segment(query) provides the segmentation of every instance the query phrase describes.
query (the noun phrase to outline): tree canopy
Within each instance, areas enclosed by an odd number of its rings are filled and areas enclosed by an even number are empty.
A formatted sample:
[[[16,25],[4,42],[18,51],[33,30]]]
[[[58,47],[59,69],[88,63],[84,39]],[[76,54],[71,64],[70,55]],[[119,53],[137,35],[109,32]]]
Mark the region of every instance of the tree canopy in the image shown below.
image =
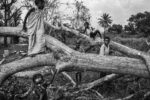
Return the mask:
[[[150,12],[144,11],[146,12],[141,13],[141,12],[131,16],[128,20],[128,22],[129,22],[127,26],[125,26],[125,29],[132,33],[137,34],[143,34],[145,36],[149,36],[150,34],[149,35],[150,31]]]
[[[99,25],[105,28],[105,29],[109,27],[112,22],[111,16],[109,14],[105,13],[98,19],[98,21]]]
[[[107,30],[110,32],[120,34],[123,30],[123,26],[119,24],[114,24]]]

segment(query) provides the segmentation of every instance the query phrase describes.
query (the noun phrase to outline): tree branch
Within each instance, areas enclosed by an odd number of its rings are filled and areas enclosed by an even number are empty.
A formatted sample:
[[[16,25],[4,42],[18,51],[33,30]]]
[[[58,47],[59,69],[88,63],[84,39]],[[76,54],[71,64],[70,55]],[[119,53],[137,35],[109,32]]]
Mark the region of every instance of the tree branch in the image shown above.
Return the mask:
[[[72,86],[76,86],[76,82],[72,79],[70,75],[69,76],[66,72],[62,72],[63,75],[69,80],[70,80],[70,82],[74,85]]]
[[[42,74],[44,76],[51,74],[52,76],[51,69],[52,71],[51,66],[43,66],[45,67],[41,67],[41,69],[37,70],[33,70],[23,71],[15,74],[14,76],[22,78],[31,78],[34,76],[32,75],[38,74]]]
[[[113,80],[118,78],[122,76],[121,75],[115,74],[111,74],[109,75],[108,75],[93,82],[86,84],[81,84],[83,85],[79,86],[81,91],[82,90],[87,90],[91,89],[96,86],[103,84],[104,82]]]
[[[42,55],[38,55],[35,57],[29,57],[19,60],[6,64],[0,66],[0,84],[2,84],[9,76],[21,71],[25,71],[24,70],[38,67],[45,66],[54,66],[56,64],[56,60],[54,59],[52,54],[46,54]]]

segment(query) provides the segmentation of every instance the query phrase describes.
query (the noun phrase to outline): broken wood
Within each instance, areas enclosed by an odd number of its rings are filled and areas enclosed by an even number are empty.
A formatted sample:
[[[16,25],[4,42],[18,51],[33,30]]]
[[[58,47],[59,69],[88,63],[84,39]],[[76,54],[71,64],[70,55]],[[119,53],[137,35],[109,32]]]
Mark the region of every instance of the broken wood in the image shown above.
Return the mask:
[[[108,75],[97,80],[93,82],[85,84],[80,85],[79,87],[81,91],[83,90],[87,90],[91,89],[96,86],[98,86],[104,83],[104,82],[113,80],[118,78],[122,76],[121,75],[115,74],[112,74]]]

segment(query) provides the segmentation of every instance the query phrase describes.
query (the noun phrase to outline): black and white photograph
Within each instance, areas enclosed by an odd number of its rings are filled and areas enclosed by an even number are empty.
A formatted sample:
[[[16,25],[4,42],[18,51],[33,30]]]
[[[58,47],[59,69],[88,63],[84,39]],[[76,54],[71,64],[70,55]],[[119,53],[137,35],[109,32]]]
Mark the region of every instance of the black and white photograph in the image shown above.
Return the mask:
[[[0,100],[150,100],[150,0],[0,0]]]

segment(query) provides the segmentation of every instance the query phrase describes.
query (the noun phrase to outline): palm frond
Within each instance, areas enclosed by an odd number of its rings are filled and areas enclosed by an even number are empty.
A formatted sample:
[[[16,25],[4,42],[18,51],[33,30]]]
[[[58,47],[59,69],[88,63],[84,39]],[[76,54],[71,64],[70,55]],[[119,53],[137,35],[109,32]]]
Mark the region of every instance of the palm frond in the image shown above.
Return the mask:
[[[111,16],[109,14],[105,13],[99,18],[98,17],[98,21],[99,25],[105,28],[109,27],[112,22]]]

